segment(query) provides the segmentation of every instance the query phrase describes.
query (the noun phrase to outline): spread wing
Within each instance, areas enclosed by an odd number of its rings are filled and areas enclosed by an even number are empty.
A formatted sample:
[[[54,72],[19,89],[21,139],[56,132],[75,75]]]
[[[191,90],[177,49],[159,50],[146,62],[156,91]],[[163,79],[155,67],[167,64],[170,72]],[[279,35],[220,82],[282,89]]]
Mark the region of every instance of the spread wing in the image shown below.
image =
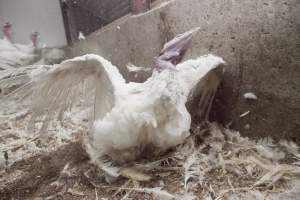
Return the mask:
[[[207,120],[214,97],[216,93],[218,87],[222,79],[223,72],[225,62],[219,57],[211,55],[203,56],[197,59],[193,60],[189,60],[183,63],[179,64],[191,44],[191,40],[193,35],[199,30],[199,28],[195,28],[177,36],[173,39],[165,44],[161,51],[159,56],[156,60],[155,65],[155,70],[160,71],[167,69],[172,69],[178,72],[185,86],[183,93],[188,97],[186,105],[193,118],[197,117],[199,120],[197,121]]]
[[[65,61],[60,64],[55,65],[48,70],[35,73],[29,75],[28,83],[14,91],[2,99],[0,105],[1,110],[13,105],[17,99],[17,105],[30,105],[31,119],[29,124],[29,128],[34,128],[35,120],[38,119],[43,121],[43,125],[40,131],[45,131],[50,121],[54,118],[62,118],[64,112],[76,105],[80,99],[91,100],[94,112],[93,112],[90,119],[98,118],[102,118],[105,114],[111,110],[114,105],[115,99],[115,91],[124,85],[125,81],[119,72],[117,68],[108,61],[101,57],[96,55],[86,55],[84,56]],[[0,87],[10,81],[10,78],[0,82]]]
[[[189,60],[180,64],[176,66],[179,71],[181,77],[184,82],[186,87],[184,91],[188,97],[186,105],[192,116],[192,118],[196,118],[197,121],[208,120],[209,115],[213,100],[223,76],[225,64],[224,60],[222,58],[212,55],[205,55],[207,56],[202,56],[197,59],[193,60]]]
[[[13,90],[31,81],[31,77],[35,74],[37,74],[47,70],[52,66],[42,65],[38,65],[32,66],[34,65],[30,66],[26,66],[18,68],[11,69],[7,69],[2,71],[0,71],[0,97],[4,95],[9,93],[9,91]]]

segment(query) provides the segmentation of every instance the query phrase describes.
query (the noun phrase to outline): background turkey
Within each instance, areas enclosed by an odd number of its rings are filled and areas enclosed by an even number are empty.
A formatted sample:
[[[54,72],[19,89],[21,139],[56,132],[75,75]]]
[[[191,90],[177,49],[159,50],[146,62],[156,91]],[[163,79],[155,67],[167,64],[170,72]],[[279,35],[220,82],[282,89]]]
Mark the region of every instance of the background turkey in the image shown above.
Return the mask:
[[[6,22],[2,29],[4,35],[4,39],[0,39],[0,68],[5,69],[12,69],[17,67],[24,66],[31,64],[37,60],[38,59],[38,55],[36,55],[36,50],[38,37],[38,33],[36,32],[32,33],[30,37],[31,43],[27,45],[13,43],[12,40],[12,25],[8,22]]]

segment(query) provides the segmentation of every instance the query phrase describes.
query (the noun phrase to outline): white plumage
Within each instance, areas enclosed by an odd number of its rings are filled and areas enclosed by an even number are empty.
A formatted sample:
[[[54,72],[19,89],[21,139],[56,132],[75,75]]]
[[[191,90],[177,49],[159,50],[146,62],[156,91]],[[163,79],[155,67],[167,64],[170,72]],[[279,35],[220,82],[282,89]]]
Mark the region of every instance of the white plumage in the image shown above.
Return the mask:
[[[37,57],[34,52],[35,48],[32,44],[25,45],[19,44],[14,44],[7,39],[8,38],[2,38],[4,39],[0,39],[0,68],[5,69],[10,69],[21,66],[25,66],[33,62]]]
[[[0,39],[0,70],[13,69],[14,67],[25,66],[33,62],[34,62],[37,57],[37,55],[35,55],[35,51],[37,42],[38,33],[36,32],[32,33],[30,37],[31,41],[28,45],[13,43],[11,39],[12,29],[11,31],[12,26],[13,25],[8,22],[6,22],[2,29],[4,35],[4,39]]]
[[[83,140],[87,151],[93,161],[99,164],[103,155],[108,155],[115,161],[121,163],[137,159],[147,154],[157,154],[183,142],[190,133],[191,117],[186,107],[186,103],[196,96],[200,96],[198,114],[205,118],[210,109],[211,103],[220,81],[224,62],[221,58],[213,55],[202,56],[193,60],[189,60],[177,65],[172,70],[168,67],[160,66],[159,70],[154,70],[152,75],[145,83],[126,83],[119,70],[108,61],[97,55],[86,55],[66,61],[36,75],[31,76],[31,80],[18,91],[6,97],[5,102],[12,98],[18,98],[24,101],[29,100],[31,104],[32,118],[30,127],[34,128],[34,121],[38,118],[44,120],[42,133],[46,131],[49,121],[55,117],[61,118],[64,112],[71,107],[83,96],[93,100],[93,112],[91,116],[91,128],[88,135]],[[172,60],[169,56],[167,62],[179,61],[179,55],[182,57],[186,48],[179,48]],[[185,34],[183,38],[187,39]]]

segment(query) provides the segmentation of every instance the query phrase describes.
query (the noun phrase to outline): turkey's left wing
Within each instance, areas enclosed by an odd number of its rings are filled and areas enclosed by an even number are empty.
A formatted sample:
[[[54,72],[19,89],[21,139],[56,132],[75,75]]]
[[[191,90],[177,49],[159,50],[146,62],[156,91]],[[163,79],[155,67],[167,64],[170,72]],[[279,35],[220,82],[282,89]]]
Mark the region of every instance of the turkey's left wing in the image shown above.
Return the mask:
[[[176,66],[179,71],[180,75],[185,86],[185,90],[183,91],[187,97],[187,101],[186,105],[191,114],[194,119],[195,115],[199,120],[208,120],[208,116],[217,90],[222,78],[224,72],[225,62],[222,58],[212,55],[205,55],[207,56],[202,56],[197,59],[188,60]]]
[[[28,102],[32,113],[29,128],[34,127],[34,123],[37,118],[41,119],[43,121],[43,125],[40,131],[45,131],[51,119],[52,119],[56,116],[61,117],[65,111],[69,109],[78,102],[77,100],[82,99],[82,96],[92,100],[92,104],[94,112],[91,118],[102,118],[107,112],[111,110],[114,105],[115,99],[115,90],[124,84],[125,84],[125,81],[119,72],[117,68],[108,61],[101,57],[96,55],[86,55],[65,61],[50,68],[49,70],[31,74],[30,81],[26,84],[2,99],[0,105],[1,110],[9,106],[9,102],[13,102],[16,100],[21,103]],[[0,85],[5,83],[8,81],[3,81]]]

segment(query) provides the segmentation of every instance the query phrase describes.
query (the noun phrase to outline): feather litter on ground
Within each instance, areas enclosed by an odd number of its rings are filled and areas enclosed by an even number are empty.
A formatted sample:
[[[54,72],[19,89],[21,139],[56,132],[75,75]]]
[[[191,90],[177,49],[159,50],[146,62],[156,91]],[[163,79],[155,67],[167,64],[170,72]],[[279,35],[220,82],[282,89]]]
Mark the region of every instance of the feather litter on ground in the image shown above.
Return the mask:
[[[300,194],[300,154],[298,145],[293,142],[282,140],[277,142],[270,138],[261,139],[257,141],[241,136],[239,132],[225,128],[216,123],[206,123],[193,128],[191,136],[182,144],[162,156],[137,162],[125,167],[112,165],[108,162],[105,168],[114,171],[117,166],[122,178],[117,180],[111,179],[110,183],[106,183],[107,177],[97,182],[93,180],[105,173],[97,171],[90,176],[75,176],[76,184],[72,184],[62,195],[74,198],[99,199],[122,199],[146,198],[151,199],[182,199],[186,200],[199,199],[243,199],[247,200],[264,198],[269,199],[296,199]],[[0,183],[5,177],[5,170],[21,160],[35,156],[42,153],[52,152],[63,144],[76,140],[89,129],[86,120],[88,112],[77,112],[76,107],[81,107],[80,102],[66,117],[63,124],[55,121],[49,126],[50,136],[48,146],[41,145],[37,137],[24,131],[31,114],[24,110],[15,110],[0,114],[1,135],[0,136],[1,152],[4,156],[0,156]],[[85,163],[87,167],[82,169],[82,165],[74,166],[66,165],[60,174],[69,174],[85,172],[93,168],[93,164]],[[42,193],[36,192],[32,198],[38,198]],[[4,77],[14,77],[13,72]],[[84,184],[84,180],[90,184]],[[63,178],[58,178],[59,182]]]

